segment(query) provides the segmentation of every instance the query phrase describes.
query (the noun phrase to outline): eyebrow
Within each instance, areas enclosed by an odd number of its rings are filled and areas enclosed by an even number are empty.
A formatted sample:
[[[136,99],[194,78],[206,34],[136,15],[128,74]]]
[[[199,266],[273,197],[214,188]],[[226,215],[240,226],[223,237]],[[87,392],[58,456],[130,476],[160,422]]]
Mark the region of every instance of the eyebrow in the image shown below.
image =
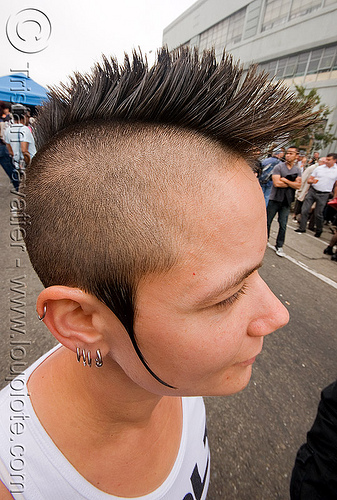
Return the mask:
[[[226,280],[226,282],[222,284],[213,290],[209,292],[206,296],[204,296],[202,300],[197,303],[198,307],[205,307],[213,303],[222,295],[227,291],[233,289],[242,283],[246,279],[256,271],[263,266],[261,261],[258,265],[251,269],[242,272],[233,276]]]

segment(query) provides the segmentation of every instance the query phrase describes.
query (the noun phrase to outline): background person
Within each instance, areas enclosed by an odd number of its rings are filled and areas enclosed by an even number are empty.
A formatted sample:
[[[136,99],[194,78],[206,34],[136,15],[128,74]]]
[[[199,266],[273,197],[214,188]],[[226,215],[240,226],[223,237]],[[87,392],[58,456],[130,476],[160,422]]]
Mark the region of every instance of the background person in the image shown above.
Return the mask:
[[[329,244],[323,251],[324,254],[329,255],[331,256],[331,260],[337,260],[337,252],[333,252],[333,249],[336,244],[337,246],[337,230],[334,235],[331,238]]]
[[[286,162],[276,165],[273,171],[272,180],[273,184],[267,208],[267,222],[268,240],[270,235],[270,230],[272,222],[276,214],[278,214],[278,220],[279,228],[276,241],[275,249],[278,256],[283,257],[284,253],[283,247],[285,239],[286,229],[291,204],[294,200],[295,194],[295,190],[299,189],[301,185],[301,170],[296,164],[296,160],[298,151],[296,147],[292,146],[287,149],[286,156]]]
[[[26,166],[29,165],[36,152],[36,148],[34,138],[31,131],[28,126],[30,114],[29,109],[22,105],[18,104],[12,106],[12,109],[14,121],[5,131],[5,140],[9,153],[12,156],[15,167],[19,169],[23,160]]]
[[[318,164],[319,162],[320,157],[320,153],[317,151],[315,151],[312,158],[311,159],[309,163],[309,165],[311,165]]]
[[[308,180],[310,176],[316,167],[315,164],[307,167],[302,175],[301,180],[301,184],[300,188],[296,191],[295,195],[296,201],[295,200],[294,215],[293,220],[299,222],[301,217],[301,211],[304,199],[309,189],[310,185],[308,184]],[[325,160],[325,158],[322,158],[322,164]]]
[[[10,109],[9,105],[2,101],[0,101],[0,139],[4,141],[4,135],[5,131],[8,127],[10,125],[11,119]]]
[[[273,184],[272,178],[274,167],[280,163],[280,158],[285,153],[279,148],[275,148],[272,152],[272,156],[265,159],[261,161],[261,166],[259,178],[259,182],[264,195],[265,203],[267,207],[268,205],[269,199],[271,191]]]
[[[306,167],[307,163],[307,158],[304,151],[300,151],[298,155],[297,166],[301,169],[302,175]]]
[[[19,187],[19,182],[17,173],[12,159],[6,146],[5,139],[5,132],[10,125],[11,116],[10,115],[10,111],[8,105],[2,101],[0,103],[0,163],[13,185],[13,186],[17,192]]]
[[[16,168],[15,167],[13,163],[12,158],[9,153],[5,143],[4,143],[2,139],[0,139],[0,163],[10,180],[14,187],[17,192],[19,188],[19,179]]]
[[[314,236],[320,238],[323,228],[323,222],[324,220],[323,213],[330,194],[337,179],[337,164],[336,166],[337,157],[337,153],[329,153],[326,157],[325,164],[317,167],[313,170],[312,174],[307,181],[310,186],[307,194],[304,200],[301,212],[301,220],[299,228],[294,230],[299,233],[305,233],[307,222],[312,205],[316,202],[315,211],[315,221],[316,231]]]
[[[281,152],[280,153],[278,156],[280,161],[285,162],[285,159],[286,149],[282,146],[280,149]]]

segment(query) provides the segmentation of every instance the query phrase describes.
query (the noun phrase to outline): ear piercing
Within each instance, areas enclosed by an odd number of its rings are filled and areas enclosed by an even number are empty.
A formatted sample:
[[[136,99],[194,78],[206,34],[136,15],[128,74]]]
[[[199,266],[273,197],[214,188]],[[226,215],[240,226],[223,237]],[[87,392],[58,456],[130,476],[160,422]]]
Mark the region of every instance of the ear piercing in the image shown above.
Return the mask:
[[[92,363],[91,352],[89,351],[86,353],[85,349],[82,349],[82,353],[79,347],[76,348],[77,361],[80,362],[82,356],[83,361],[83,365],[86,366],[92,367]],[[96,352],[96,356],[95,363],[96,367],[100,367],[103,365],[103,361],[101,353],[99,349],[97,349]]]
[[[101,367],[103,365],[103,361],[100,350],[98,350],[100,349],[96,350],[96,354],[97,356],[95,360],[96,367]],[[89,352],[90,354],[90,351]]]
[[[83,361],[83,365],[91,367],[92,363],[91,352],[89,351],[86,353],[85,349],[82,349],[82,353],[79,347],[76,348],[77,361],[80,362],[82,356]],[[103,361],[101,353],[99,349],[96,350],[96,354],[95,363],[96,367],[102,367],[103,363]],[[47,310],[47,304],[45,303],[43,307],[43,312],[42,316],[38,316],[38,320],[42,322],[45,318]]]
[[[45,302],[43,309],[43,313],[41,317],[38,314],[38,319],[39,321],[43,321],[46,315],[47,310],[47,306]]]

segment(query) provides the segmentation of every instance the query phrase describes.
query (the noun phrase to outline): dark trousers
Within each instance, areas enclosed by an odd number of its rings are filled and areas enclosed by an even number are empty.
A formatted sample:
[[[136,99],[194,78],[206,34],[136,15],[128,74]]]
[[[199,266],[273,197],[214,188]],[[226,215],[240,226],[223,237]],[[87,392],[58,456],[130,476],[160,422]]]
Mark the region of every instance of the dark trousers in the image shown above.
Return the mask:
[[[303,201],[301,201],[297,199],[295,202],[294,211],[294,217],[295,217],[301,213],[302,205],[303,205]]]
[[[16,191],[18,191],[19,188],[18,173],[13,165],[11,157],[10,157],[6,146],[4,143],[0,143],[0,163],[2,166],[4,170],[10,179]]]
[[[267,208],[267,219],[268,239],[269,237],[271,224],[277,212],[278,216],[279,229],[276,241],[276,247],[279,248],[283,247],[285,239],[286,228],[289,214],[290,212],[290,206],[284,206],[283,202],[279,202],[274,200],[269,200]]]
[[[307,222],[311,208],[314,202],[316,202],[315,213],[315,218],[316,232],[321,233],[323,229],[323,213],[324,209],[329,197],[329,193],[322,193],[318,192],[311,186],[304,200],[301,213],[301,219],[299,229],[306,230]]]

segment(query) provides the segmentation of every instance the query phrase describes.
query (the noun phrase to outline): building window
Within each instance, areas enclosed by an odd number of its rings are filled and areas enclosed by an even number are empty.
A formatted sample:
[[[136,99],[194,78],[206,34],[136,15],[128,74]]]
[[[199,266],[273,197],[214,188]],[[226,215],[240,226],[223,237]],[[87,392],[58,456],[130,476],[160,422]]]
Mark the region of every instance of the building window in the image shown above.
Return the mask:
[[[337,3],[337,0],[266,0],[262,26],[261,30],[264,31],[270,30],[293,19],[309,14],[318,9]]]
[[[300,54],[298,57],[298,63],[297,67],[296,76],[302,76],[306,73],[306,69],[307,67],[309,54],[307,53],[303,53],[305,54]]]
[[[318,72],[318,67],[323,53],[323,49],[317,49],[319,50],[312,51],[307,71],[307,74],[313,74]]]
[[[295,74],[297,69],[298,57],[299,56],[290,56],[292,57],[288,57],[287,60],[283,76],[285,78],[292,78]]]
[[[290,19],[293,19],[300,16],[308,14],[313,11],[319,9],[322,5],[322,1],[320,0],[293,0],[293,3],[291,9],[290,15]]]
[[[226,44],[233,43],[237,43],[241,41],[243,32],[246,9],[245,7],[221,21],[204,32],[200,36],[199,50],[202,51],[214,47],[217,53],[221,54]]]
[[[291,0],[266,0],[266,4],[263,22],[262,25],[262,31],[268,30],[278,26],[284,23],[288,20],[290,5],[291,7]]]
[[[270,61],[272,62],[268,63],[265,69],[271,76],[274,76],[277,70],[277,65],[278,61]]]
[[[336,46],[332,46],[334,47],[325,48],[321,58],[318,70],[319,73],[325,72],[336,69],[337,54],[336,53]]]
[[[287,63],[287,59],[289,58],[284,58],[278,61],[278,65],[277,69],[276,78],[281,79],[282,79],[284,75],[284,71]]]
[[[317,75],[322,74],[319,79],[331,78],[331,72],[337,70],[337,43],[335,45],[285,57],[265,63],[259,64],[259,70],[263,70],[269,73],[270,77],[274,76],[278,79],[291,79],[299,77],[305,77],[308,75]]]
[[[241,41],[244,27],[244,23],[246,11],[245,8],[238,11],[228,18],[229,22],[227,37],[226,43],[237,43]]]

